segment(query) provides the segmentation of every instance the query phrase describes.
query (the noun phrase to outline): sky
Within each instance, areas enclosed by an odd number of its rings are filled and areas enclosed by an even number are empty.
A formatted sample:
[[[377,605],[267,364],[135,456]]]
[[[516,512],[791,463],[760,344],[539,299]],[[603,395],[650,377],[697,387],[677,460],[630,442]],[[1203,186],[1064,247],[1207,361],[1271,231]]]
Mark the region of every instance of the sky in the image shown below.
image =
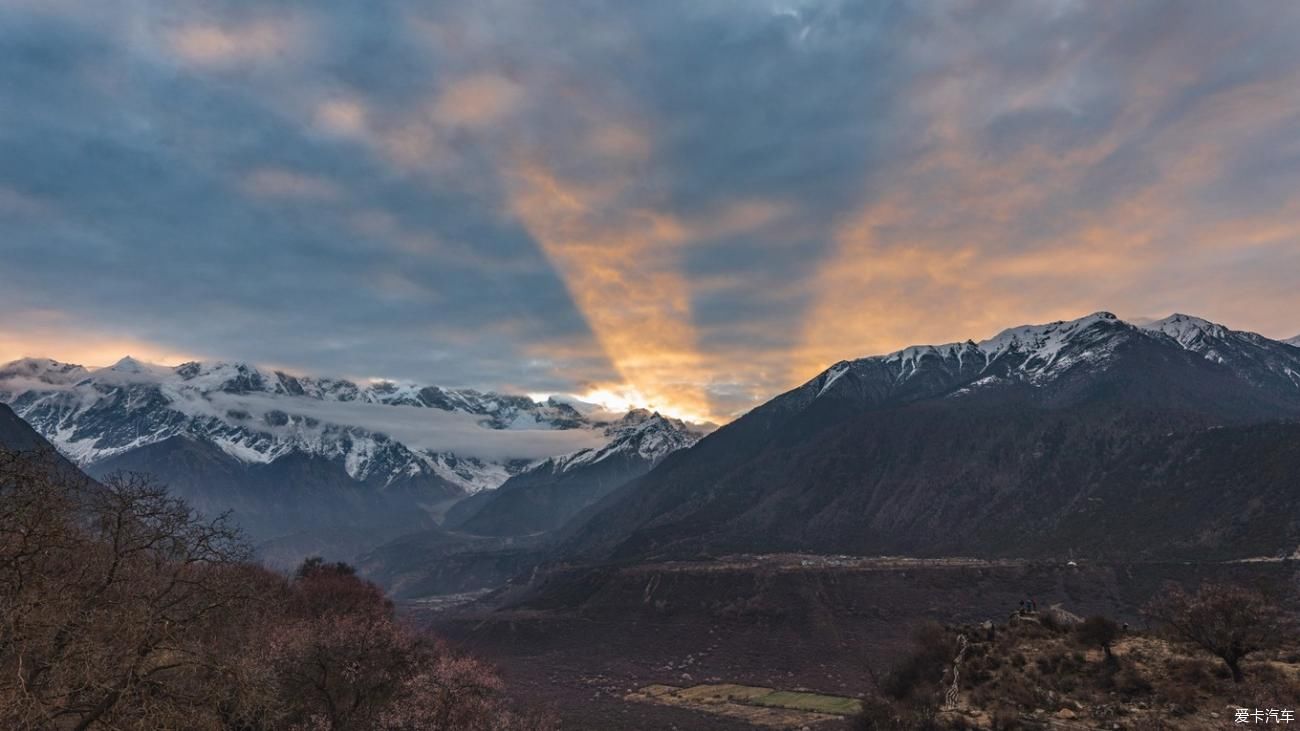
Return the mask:
[[[230,359],[324,375],[399,379],[536,394],[563,393],[721,423],[841,360],[928,343],[986,338],[1008,326],[1072,318],[1103,309],[1134,318],[1184,312],[1277,338],[1300,334],[1300,4],[1284,2],[818,2],[799,0],[336,2],[0,0],[0,361],[30,355],[100,366],[127,354],[155,362]]]

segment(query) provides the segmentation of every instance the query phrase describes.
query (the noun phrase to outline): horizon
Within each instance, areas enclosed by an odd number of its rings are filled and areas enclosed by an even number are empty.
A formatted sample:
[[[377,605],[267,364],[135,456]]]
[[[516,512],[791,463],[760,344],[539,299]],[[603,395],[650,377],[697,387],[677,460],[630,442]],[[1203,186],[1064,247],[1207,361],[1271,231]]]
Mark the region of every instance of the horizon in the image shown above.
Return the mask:
[[[593,4],[556,8],[392,1],[357,9],[333,3],[255,5],[225,0],[194,8],[145,1],[125,10],[79,0],[10,3],[0,10],[0,223],[6,230],[0,286],[0,362],[31,354],[80,364],[112,363],[125,352],[148,362],[235,360],[293,372],[471,387],[505,393],[570,395],[607,406],[646,407],[693,421],[724,423],[843,359],[994,334],[1009,326],[1069,319],[1087,311],[1186,312],[1278,340],[1300,336],[1300,164],[1300,8],[1174,4],[857,5],[845,2]]]
[[[743,416],[746,411],[729,415],[723,420],[705,419],[674,413],[671,406],[663,408],[651,403],[637,404],[614,398],[605,398],[608,394],[541,393],[537,392],[519,393],[480,388],[473,385],[464,386],[448,385],[435,379],[400,379],[381,376],[355,376],[344,374],[316,373],[281,368],[277,366],[230,359],[182,359],[172,363],[142,360],[128,353],[109,363],[97,364],[72,362],[44,355],[27,355],[16,358],[0,358],[0,367],[31,360],[49,360],[56,364],[81,367],[90,373],[113,368],[128,360],[147,367],[173,370],[189,363],[198,363],[211,366],[228,365],[248,365],[263,371],[281,372],[298,378],[340,379],[367,385],[382,384],[434,386],[447,389],[515,396],[522,395],[541,405],[551,399],[561,402],[594,408],[611,415],[638,410],[651,411],[670,418],[680,419],[700,427],[717,427]],[[1120,316],[1105,309],[1077,317],[1041,323],[1024,323],[1009,325],[986,337],[972,337],[945,343],[913,343],[889,352],[858,355],[841,358],[838,362],[888,357],[914,348],[939,347],[968,342],[983,345],[1008,332],[1027,327],[1041,327],[1084,320],[1099,315],[1109,315],[1121,322],[1143,329],[1149,329],[1150,325],[1179,317],[1204,321],[1237,332],[1253,332],[1185,312],[1174,312],[1164,317]],[[1300,341],[1300,336],[1289,338],[1268,338],[1280,342]],[[835,364],[830,363],[809,378],[815,379]],[[767,395],[764,401],[779,396],[780,391]]]

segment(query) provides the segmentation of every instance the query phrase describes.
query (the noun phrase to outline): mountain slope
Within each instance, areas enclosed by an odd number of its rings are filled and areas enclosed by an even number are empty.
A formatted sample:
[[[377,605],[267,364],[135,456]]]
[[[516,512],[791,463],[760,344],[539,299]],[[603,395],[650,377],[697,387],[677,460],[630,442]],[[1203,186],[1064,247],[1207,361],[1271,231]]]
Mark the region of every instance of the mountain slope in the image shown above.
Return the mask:
[[[454,526],[464,531],[484,536],[517,536],[554,530],[585,508],[628,481],[646,473],[669,454],[694,444],[702,434],[682,422],[643,410],[634,410],[606,431],[612,439],[605,446],[545,460],[510,478],[497,490],[487,495],[469,516]]]
[[[0,403],[0,448],[15,452],[26,452],[45,449],[52,450],[51,445],[6,405]]]
[[[4,404],[0,404],[0,466],[6,475],[29,475],[34,474],[45,475],[90,489],[98,489],[94,482],[81,472],[46,440]]]
[[[808,550],[851,553],[908,552],[934,554],[962,552],[1026,555],[1079,551],[1150,555],[1202,553],[1228,557],[1293,550],[1300,541],[1300,524],[1287,517],[1300,511],[1296,426],[1285,422],[1300,415],[1300,351],[1261,337],[1175,317],[1140,329],[1103,312],[1079,320],[1013,328],[985,342],[908,348],[897,353],[837,364],[799,388],[777,397],[605,498],[567,538],[564,555],[589,559],[695,555],[700,552]]]
[[[410,531],[433,526],[433,507],[459,497],[460,491],[435,476],[418,476],[385,484],[359,482],[350,477],[338,462],[314,455],[298,453],[287,455],[268,463],[246,463],[235,459],[209,443],[184,436],[176,436],[98,462],[87,469],[90,475],[101,478],[118,471],[149,473],[168,486],[171,492],[206,514],[229,512],[242,530],[256,541],[293,536],[306,540],[335,533],[364,529],[373,544]]]

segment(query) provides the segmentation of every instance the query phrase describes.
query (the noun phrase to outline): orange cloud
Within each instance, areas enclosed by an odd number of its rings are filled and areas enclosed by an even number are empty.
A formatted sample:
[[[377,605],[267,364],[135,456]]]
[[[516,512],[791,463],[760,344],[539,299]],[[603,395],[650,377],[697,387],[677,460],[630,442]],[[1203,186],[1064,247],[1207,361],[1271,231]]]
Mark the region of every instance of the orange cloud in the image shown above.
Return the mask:
[[[522,160],[510,173],[511,210],[526,226],[565,281],[572,297],[625,383],[602,384],[591,390],[633,400],[682,417],[701,420],[711,417],[709,403],[699,378],[703,370],[690,313],[690,291],[677,263],[677,252],[686,240],[684,230],[674,218],[653,211],[624,206],[618,197],[621,185],[606,181],[588,186],[561,179],[545,165],[533,160]]]
[[[434,119],[443,125],[450,126],[478,127],[498,122],[515,109],[523,98],[523,92],[518,84],[502,76],[493,74],[480,74],[462,79],[452,84],[438,99],[433,108]]]
[[[27,357],[47,357],[63,362],[78,364],[91,368],[111,365],[128,354],[147,363],[174,364],[200,359],[195,354],[132,338],[114,336],[72,329],[42,328],[38,330],[19,331],[0,329],[0,364]],[[25,313],[24,317],[48,323],[58,322],[65,319],[53,313]]]
[[[1205,192],[1225,177],[1238,142],[1300,116],[1300,94],[1277,94],[1277,83],[1233,88],[1201,97],[1170,123],[1159,117],[1181,90],[1199,78],[1155,62],[1133,69],[1133,93],[1112,124],[1093,140],[1063,150],[1031,140],[992,155],[981,137],[984,121],[1010,111],[1069,104],[1065,90],[1096,48],[1087,47],[1017,88],[990,95],[1000,72],[970,59],[919,85],[909,101],[919,119],[926,120],[924,152],[881,174],[889,183],[888,192],[867,202],[836,229],[833,255],[824,262],[814,282],[817,296],[805,319],[803,343],[792,360],[790,383],[802,381],[838,359],[886,352],[910,345],[984,337],[1013,324],[1071,317],[1102,308],[1164,313],[1214,299],[1198,279],[1177,288],[1172,278],[1183,272],[1214,269],[1211,251],[1249,246],[1278,246],[1300,242],[1300,219],[1295,201],[1271,213],[1199,224]],[[1149,182],[1092,208],[1082,199],[1091,171],[1140,139],[1142,156],[1161,166]],[[1046,237],[1016,227],[1034,217],[1050,221]],[[1160,134],[1146,134],[1159,120]]]

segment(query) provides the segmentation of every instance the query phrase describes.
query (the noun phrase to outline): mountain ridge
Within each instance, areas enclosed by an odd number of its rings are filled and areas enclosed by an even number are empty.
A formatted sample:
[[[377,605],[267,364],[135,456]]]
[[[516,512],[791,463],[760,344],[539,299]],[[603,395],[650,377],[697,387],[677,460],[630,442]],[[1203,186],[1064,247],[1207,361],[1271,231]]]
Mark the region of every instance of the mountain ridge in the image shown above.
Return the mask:
[[[1052,539],[1052,531],[1074,535],[1080,549],[1109,550],[1100,530],[1076,529],[1091,496],[1115,505],[1131,501],[1131,493],[1096,492],[1115,482],[1153,495],[1150,505],[1162,504],[1171,486],[1152,479],[1220,442],[1261,451],[1261,465],[1233,462],[1244,479],[1284,504],[1295,501],[1284,464],[1300,469],[1290,442],[1297,436],[1287,425],[1300,417],[1300,351],[1289,345],[1179,314],[1140,328],[1103,311],[1076,320],[1007,329],[990,340],[906,348],[889,354],[839,362],[806,382],[753,410],[606,497],[571,527],[558,554],[568,560],[627,560],[731,551],[754,552],[812,549],[830,552],[960,550],[1014,552],[1006,536],[1022,535],[1022,551],[1068,550]],[[1287,524],[1268,532],[1272,543],[1253,541],[1228,516],[1183,515],[1195,534],[1175,547],[1187,551],[1287,550],[1300,540],[1300,527]],[[1197,484],[1197,500],[1223,510],[1213,494],[1242,496],[1245,488],[1217,463],[1202,466],[1218,483],[1199,483],[1192,472],[1181,478]],[[1113,549],[1158,551],[1162,548],[1115,539]],[[1106,509],[1090,518],[1100,524],[1126,520]],[[1127,506],[1154,525],[1163,520],[1138,504]],[[1249,431],[1263,424],[1279,424],[1276,430]],[[1265,518],[1253,502],[1252,520]],[[1238,459],[1225,450],[1221,463]]]
[[[0,398],[75,461],[88,465],[182,433],[210,441],[239,461],[268,463],[291,452],[304,452],[339,459],[353,478],[364,481],[378,474],[386,483],[416,475],[435,475],[470,492],[496,487],[516,471],[539,459],[603,444],[612,418],[595,418],[554,397],[539,402],[528,397],[383,380],[360,384],[344,379],[292,375],[236,362],[190,362],[171,367],[148,364],[127,356],[110,366],[95,370],[42,358],[23,359],[0,366]],[[477,431],[506,443],[491,459],[463,453]],[[438,448],[439,428],[456,446]],[[405,412],[405,407],[440,415],[441,419]],[[525,444],[518,455],[509,454],[509,443]]]

